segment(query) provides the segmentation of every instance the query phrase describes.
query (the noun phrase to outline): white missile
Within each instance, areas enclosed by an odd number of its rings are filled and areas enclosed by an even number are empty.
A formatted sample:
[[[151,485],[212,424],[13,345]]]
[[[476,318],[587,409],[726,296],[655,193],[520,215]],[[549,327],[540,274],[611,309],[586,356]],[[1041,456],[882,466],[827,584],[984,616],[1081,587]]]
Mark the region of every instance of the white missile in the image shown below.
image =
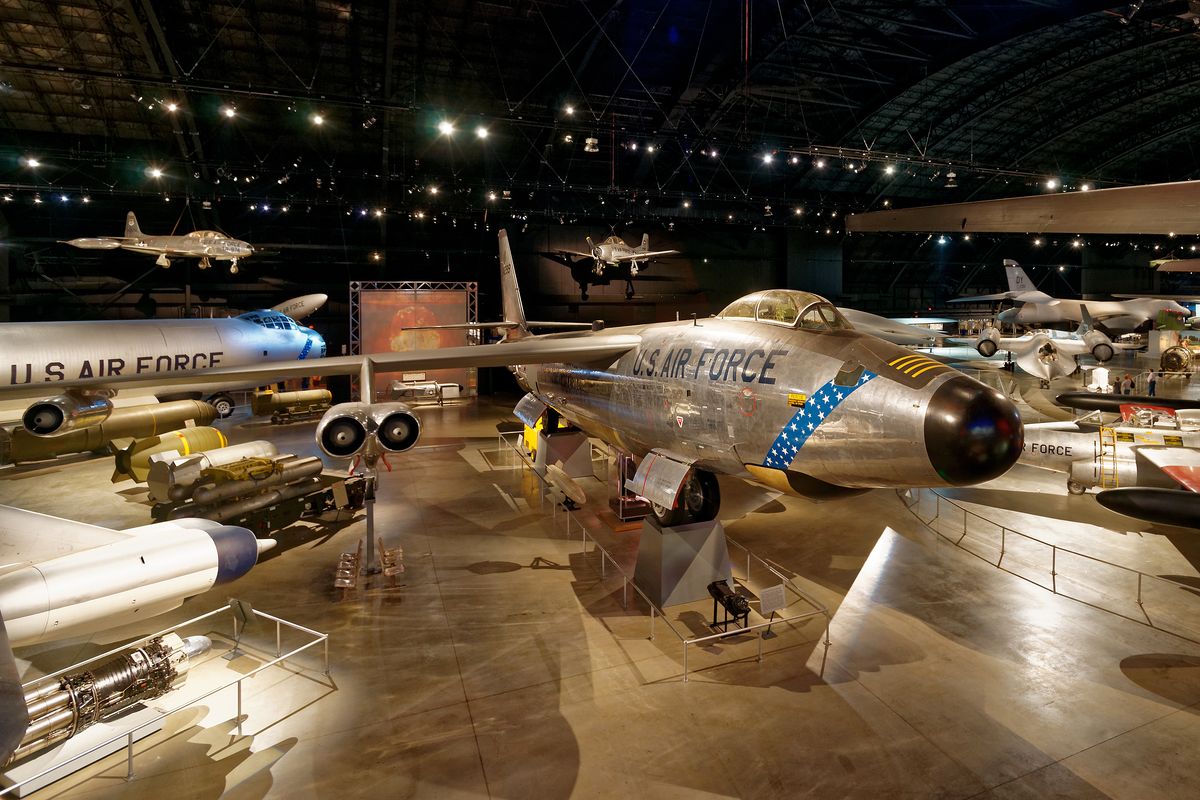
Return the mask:
[[[117,540],[22,566],[0,575],[0,614],[6,624],[11,645],[17,647],[112,628],[169,611],[188,598],[240,577],[254,566],[260,554],[277,544],[273,539],[259,540],[247,529],[200,519],[187,519],[158,523],[118,532],[2,506],[3,523],[38,528],[39,536],[69,539],[94,532]]]
[[[283,313],[295,320],[303,319],[322,307],[328,301],[328,295],[320,293],[315,293],[294,298],[273,307],[272,310]]]

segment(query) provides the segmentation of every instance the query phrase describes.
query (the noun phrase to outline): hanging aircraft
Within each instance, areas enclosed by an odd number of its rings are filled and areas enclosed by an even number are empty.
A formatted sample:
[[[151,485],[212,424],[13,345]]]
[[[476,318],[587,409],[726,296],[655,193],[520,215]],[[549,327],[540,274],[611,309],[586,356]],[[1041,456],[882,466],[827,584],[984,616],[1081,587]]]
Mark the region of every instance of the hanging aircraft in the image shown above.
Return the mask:
[[[255,249],[245,241],[231,238],[217,231],[201,230],[182,235],[147,235],[141,231],[134,212],[130,211],[127,215],[124,237],[87,237],[70,240],[63,243],[82,249],[100,249],[105,250],[120,249],[157,255],[156,264],[165,268],[171,265],[170,257],[199,258],[199,264],[202,269],[210,268],[212,259],[230,262],[230,272],[237,273],[239,259],[251,256]]]
[[[315,431],[320,448],[333,458],[372,457],[413,447],[420,436],[420,420],[404,403],[372,403],[375,371],[411,371],[431,368],[510,366],[529,393],[518,406],[518,417],[532,426],[543,413],[559,414],[589,433],[640,459],[634,490],[651,501],[663,526],[714,518],[720,508],[716,474],[728,474],[795,494],[819,499],[884,488],[968,485],[1005,473],[1021,453],[1022,427],[1016,407],[999,392],[928,358],[855,330],[828,300],[792,289],[757,292],[732,303],[714,318],[534,336],[526,324],[507,235],[499,232],[504,319],[519,323],[501,343],[429,350],[327,358],[310,361],[168,372],[153,376],[131,373],[78,379],[62,385],[79,393],[149,383],[168,386],[204,379],[271,381],[306,375],[358,374],[364,401],[336,405],[323,416]],[[0,386],[0,395],[36,396],[37,386]]]
[[[22,425],[31,435],[53,437],[103,422],[113,411],[112,399],[103,391],[83,392],[70,388],[78,382],[140,376],[151,379],[146,385],[154,389],[154,378],[222,366],[244,366],[263,362],[317,359],[326,355],[326,343],[319,333],[297,323],[293,317],[274,309],[262,309],[230,318],[31,322],[0,324],[0,401],[16,397],[17,391],[36,400],[21,415]],[[233,400],[224,390],[202,384],[160,394],[176,399],[186,394],[204,395],[222,417],[232,412]],[[326,295],[307,295],[280,304],[302,318],[325,303]]]
[[[1102,364],[1112,359],[1117,349],[1136,349],[1137,345],[1115,343],[1104,333],[1093,328],[1091,318],[1086,306],[1081,304],[1080,310],[1083,322],[1078,330],[1071,332],[1041,329],[1030,331],[1019,337],[1003,337],[995,327],[986,327],[974,346],[980,354],[990,359],[999,350],[1008,351],[1013,357],[1016,365],[1028,373],[1041,379],[1044,389],[1053,379],[1072,375],[1078,368],[1077,357],[1089,354]]]
[[[615,279],[626,281],[626,299],[634,297],[633,279],[637,277],[642,266],[647,262],[657,257],[678,254],[677,250],[650,251],[649,246],[649,235],[644,233],[640,246],[632,247],[614,233],[597,245],[589,237],[585,237],[590,252],[559,250],[542,254],[569,267],[574,278],[581,288],[581,299],[586,301],[588,297],[587,286],[606,285]]]
[[[1012,300],[1016,307],[1000,312],[996,318],[1001,324],[1020,325],[1041,325],[1066,322],[1082,323],[1084,310],[1107,332],[1126,332],[1146,328],[1154,322],[1161,311],[1185,317],[1190,315],[1185,307],[1172,300],[1149,297],[1112,301],[1058,299],[1036,289],[1034,284],[1014,260],[1005,258],[1004,263],[1010,287],[1009,291],[996,294],[951,299],[950,303],[971,303]]]
[[[1098,502],[1115,511],[1147,521],[1189,527],[1200,527],[1200,410],[1156,406],[1157,399],[1125,396],[1101,396],[1105,410],[1118,402],[1123,420],[1112,425],[1082,419],[1072,422],[1026,424],[1025,446],[1020,458],[1021,462],[1067,474],[1067,488],[1071,494],[1083,494],[1089,488],[1099,487]],[[1097,407],[1086,395],[1081,397],[1082,408]],[[1059,395],[1059,401],[1074,405],[1070,395]]]

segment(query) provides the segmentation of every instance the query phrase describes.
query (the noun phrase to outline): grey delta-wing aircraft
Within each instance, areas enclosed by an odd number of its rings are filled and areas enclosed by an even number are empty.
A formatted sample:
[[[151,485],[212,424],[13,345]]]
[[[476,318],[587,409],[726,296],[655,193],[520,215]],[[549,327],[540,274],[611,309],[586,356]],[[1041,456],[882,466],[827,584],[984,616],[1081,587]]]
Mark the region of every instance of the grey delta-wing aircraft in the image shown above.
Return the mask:
[[[239,260],[253,255],[254,249],[247,242],[229,237],[220,232],[208,230],[195,231],[181,235],[149,235],[141,231],[134,212],[127,213],[124,236],[76,238],[63,243],[82,249],[99,249],[104,250],[123,249],[157,256],[156,263],[163,267],[170,267],[171,257],[198,258],[201,268],[208,268],[213,260],[230,262],[231,272],[237,273]]]

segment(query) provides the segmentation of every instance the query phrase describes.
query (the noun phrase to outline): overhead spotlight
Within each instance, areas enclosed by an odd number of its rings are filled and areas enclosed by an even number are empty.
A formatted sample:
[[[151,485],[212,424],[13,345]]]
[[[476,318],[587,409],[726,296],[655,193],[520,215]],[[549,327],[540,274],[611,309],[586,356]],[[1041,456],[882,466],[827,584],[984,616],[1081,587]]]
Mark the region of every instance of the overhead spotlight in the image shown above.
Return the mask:
[[[368,213],[366,208],[363,208],[359,210],[359,216],[361,217],[365,217]]]
[[[970,241],[971,237],[970,234],[964,234],[962,238],[963,241]]]
[[[793,210],[793,214],[796,216],[801,216],[803,213],[803,208],[799,207],[795,207]]]
[[[764,164],[770,164],[773,160],[773,155],[770,153],[764,153],[761,158]]]
[[[378,262],[382,260],[382,254],[377,251],[371,253],[371,257],[372,261]]]
[[[382,217],[384,213],[382,209],[375,209],[373,213],[376,218],[378,218]]]
[[[893,175],[895,172],[895,166],[892,164],[887,164],[884,169],[885,174],[889,175]]]
[[[773,216],[772,208],[769,204],[765,204],[763,212],[765,216]]]
[[[890,205],[890,199],[884,199],[882,203],[883,207],[889,207]]]
[[[1080,191],[1085,191],[1083,192],[1089,191],[1093,187],[1088,183],[1084,183],[1079,186]]]
[[[421,220],[419,219],[424,219],[425,215],[423,211],[417,211],[414,215],[416,219]]]
[[[814,162],[814,166],[818,169],[823,169],[826,164],[825,160],[819,158]]]
[[[636,151],[638,148],[637,142],[629,142],[628,146],[630,150]]]
[[[30,157],[26,157],[25,162],[26,166],[33,168],[37,168],[41,166],[41,162],[36,158]]]
[[[174,102],[169,102],[165,104],[165,108],[168,112],[175,113],[178,109],[178,105]]]
[[[269,204],[268,204],[263,203],[262,208],[263,212],[267,212],[271,210]]]
[[[596,153],[600,151],[598,145],[599,141],[597,137],[590,136],[585,138],[584,145],[584,151],[590,153]]]
[[[719,154],[716,148],[712,148],[709,152],[708,154],[710,158],[717,158]]]
[[[653,144],[649,144],[646,148],[646,151],[651,154],[655,152],[656,148]]]
[[[685,208],[690,208],[691,205],[690,200],[685,199],[681,205]]]
[[[280,208],[281,213],[286,213],[288,212],[290,208],[288,205],[285,205]]]
[[[956,179],[957,177],[955,171],[948,171],[946,177],[946,182],[943,188],[957,188],[958,184]]]
[[[1046,188],[1052,190],[1058,188],[1059,184],[1058,179],[1050,178],[1045,183]]]
[[[161,168],[155,167],[151,167],[148,174],[153,178],[160,178],[163,176],[163,172]]]
[[[369,129],[373,127],[377,121],[377,118],[374,116],[369,116],[364,118],[360,126],[364,129]]]
[[[948,242],[947,238],[943,235],[942,235],[938,237],[937,243],[940,245],[944,245]]]
[[[568,133],[564,135],[563,140],[564,143],[569,144],[573,143],[573,135]]]
[[[454,126],[449,120],[440,120],[437,126],[439,133],[446,136],[451,136],[456,131]]]
[[[323,125],[325,120],[322,114],[316,113],[311,116],[311,121],[314,125],[319,126]]]
[[[573,105],[567,104],[563,109],[565,114],[569,116],[573,115],[575,113],[575,109]]]
[[[789,164],[794,165],[799,164],[800,160],[798,156],[793,155],[789,159]]]
[[[485,139],[488,137],[489,133],[488,129],[481,125],[475,128],[475,134],[478,139]]]
[[[1083,242],[1079,239],[1074,239],[1072,242],[1072,247],[1079,248],[1083,246]]]
[[[61,194],[59,197],[60,201],[61,202],[65,203],[69,201],[69,197],[65,194]]]
[[[226,105],[221,108],[221,113],[227,118],[232,118],[236,116],[236,109],[232,106]]]
[[[731,214],[727,215],[727,220],[731,221],[733,220],[733,216],[734,215]]]
[[[487,194],[487,199],[490,201],[494,201],[498,198],[494,191],[489,191]]]
[[[41,197],[40,194],[36,193],[33,197],[33,203],[39,205],[43,203],[43,201]]]
[[[258,206],[256,205],[258,204],[251,204],[249,208],[250,208],[251,211],[257,211]]]
[[[436,185],[432,185],[428,187],[428,192],[433,195],[437,195],[439,193],[439,189]]]
[[[1066,268],[1065,265],[1060,265],[1058,266],[1058,270],[1061,274],[1061,272],[1065,272]]]
[[[1035,238],[1033,241],[1033,245],[1036,247],[1040,247],[1043,243],[1043,240],[1040,238]]]
[[[13,201],[13,195],[10,193],[5,193],[3,196],[3,202],[8,203]]]

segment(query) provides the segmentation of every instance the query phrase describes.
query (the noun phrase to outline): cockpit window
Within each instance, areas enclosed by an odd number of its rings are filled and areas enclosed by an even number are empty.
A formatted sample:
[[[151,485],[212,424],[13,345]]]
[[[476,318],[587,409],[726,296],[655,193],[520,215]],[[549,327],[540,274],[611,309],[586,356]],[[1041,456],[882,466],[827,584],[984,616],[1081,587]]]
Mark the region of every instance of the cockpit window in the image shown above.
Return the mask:
[[[756,293],[742,298],[734,302],[725,308],[719,316],[726,319],[735,318],[754,319],[757,306],[762,295]]]
[[[851,326],[839,312],[831,305],[827,303],[823,303],[817,307],[822,317],[832,330],[850,330]]]
[[[829,330],[829,328],[819,311],[819,307],[811,307],[801,316],[799,327],[805,330]]]
[[[797,306],[795,296],[786,292],[768,292],[763,297],[758,306],[757,319],[782,324],[790,327],[794,324],[800,310]]]
[[[241,319],[266,328],[282,330],[299,330],[299,326],[288,316],[280,312],[268,310],[264,311],[252,312],[241,315]]]

